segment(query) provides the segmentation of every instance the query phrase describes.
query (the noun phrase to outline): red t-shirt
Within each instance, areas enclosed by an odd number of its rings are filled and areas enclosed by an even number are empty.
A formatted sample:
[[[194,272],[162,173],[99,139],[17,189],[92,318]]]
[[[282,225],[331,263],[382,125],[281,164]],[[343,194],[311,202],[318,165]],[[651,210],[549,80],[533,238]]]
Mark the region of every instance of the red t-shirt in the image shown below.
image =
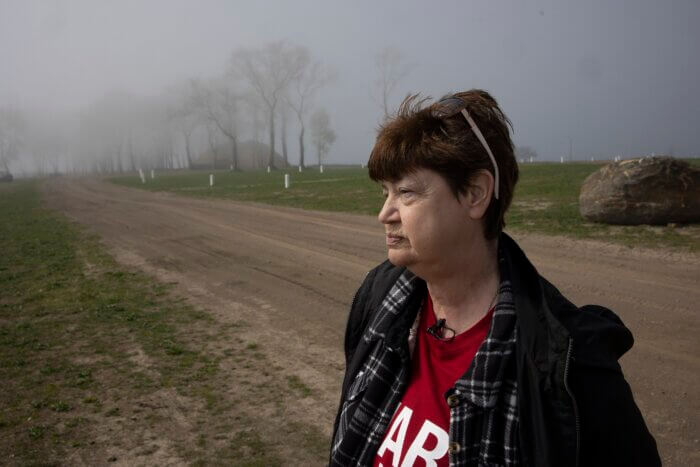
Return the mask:
[[[448,466],[449,423],[450,413],[444,395],[467,370],[489,330],[493,309],[470,329],[458,335],[451,341],[441,341],[427,333],[427,328],[434,325],[436,321],[431,298],[428,293],[418,329],[416,346],[412,360],[412,368],[411,379],[375,457],[374,467],[403,466]]]

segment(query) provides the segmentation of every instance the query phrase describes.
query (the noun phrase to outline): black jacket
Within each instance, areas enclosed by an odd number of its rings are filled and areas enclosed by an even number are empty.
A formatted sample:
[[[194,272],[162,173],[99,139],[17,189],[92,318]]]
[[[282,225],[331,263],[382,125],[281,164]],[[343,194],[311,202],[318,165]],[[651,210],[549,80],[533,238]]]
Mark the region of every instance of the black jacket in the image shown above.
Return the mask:
[[[617,361],[633,344],[632,334],[614,313],[601,306],[589,305],[578,308],[564,297],[551,283],[541,277],[515,242],[507,234],[501,234],[499,245],[505,256],[503,275],[510,277],[518,320],[516,353],[518,386],[519,438],[522,464],[532,466],[657,466],[661,464],[654,439],[647,428]],[[340,404],[368,352],[361,337],[371,316],[404,269],[395,267],[386,261],[368,274],[353,300],[345,336],[346,370]],[[421,300],[417,298],[407,301],[406,317],[415,316]],[[411,326],[412,319],[400,319],[399,327]],[[397,335],[406,335],[403,329]]]

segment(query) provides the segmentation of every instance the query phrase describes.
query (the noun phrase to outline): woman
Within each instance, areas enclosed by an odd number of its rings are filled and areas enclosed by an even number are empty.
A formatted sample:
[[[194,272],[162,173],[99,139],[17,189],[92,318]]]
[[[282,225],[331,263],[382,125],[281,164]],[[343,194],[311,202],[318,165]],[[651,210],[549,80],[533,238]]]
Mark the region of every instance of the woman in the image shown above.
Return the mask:
[[[613,312],[600,306],[575,307],[538,273],[514,241],[502,231],[518,174],[507,118],[492,97],[482,90],[473,90],[449,96],[431,105],[413,95],[403,102],[397,115],[382,126],[368,164],[370,177],[381,184],[386,199],[378,219],[385,225],[388,260],[369,273],[354,298],[345,338],[346,372],[331,448],[331,465],[555,465],[660,465],[655,443],[646,427],[616,360],[632,346],[632,335]]]

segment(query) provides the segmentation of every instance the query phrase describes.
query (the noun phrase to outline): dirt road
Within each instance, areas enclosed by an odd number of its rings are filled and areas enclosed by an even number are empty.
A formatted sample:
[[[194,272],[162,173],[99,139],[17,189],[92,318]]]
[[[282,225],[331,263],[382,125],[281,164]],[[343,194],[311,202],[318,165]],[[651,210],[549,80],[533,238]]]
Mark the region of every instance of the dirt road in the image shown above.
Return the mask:
[[[127,189],[93,179],[55,179],[44,185],[46,203],[99,235],[120,262],[144,269],[164,281],[175,282],[180,293],[224,323],[241,318],[253,324],[251,334],[274,350],[275,363],[286,368],[292,365],[318,396],[315,401],[299,407],[298,415],[319,425],[326,434],[330,433],[342,372],[342,338],[347,312],[353,293],[367,271],[386,257],[382,229],[373,217],[307,211],[225,201],[191,199],[169,194]],[[608,306],[617,312],[636,336],[635,348],[623,358],[622,365],[646,419],[657,440],[666,465],[700,465],[700,356],[699,347],[700,258],[668,252],[631,250],[625,247],[551,237],[514,235],[539,271],[577,304],[596,303]]]

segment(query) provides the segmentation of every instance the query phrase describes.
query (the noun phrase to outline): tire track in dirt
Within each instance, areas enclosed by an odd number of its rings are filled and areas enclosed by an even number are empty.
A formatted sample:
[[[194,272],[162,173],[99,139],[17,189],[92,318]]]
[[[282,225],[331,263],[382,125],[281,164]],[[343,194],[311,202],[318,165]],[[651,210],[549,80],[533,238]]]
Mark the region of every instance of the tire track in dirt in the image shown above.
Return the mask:
[[[256,338],[272,351],[271,357],[277,366],[296,369],[298,375],[314,390],[315,401],[306,401],[294,413],[330,433],[342,372],[342,339],[349,303],[365,272],[386,257],[382,229],[373,217],[333,213],[324,213],[219,200],[204,200],[124,188],[96,180],[63,178],[49,181],[44,185],[46,203],[97,233],[120,261],[138,266],[165,281],[176,282],[181,293],[224,323],[242,319],[252,323]],[[636,346],[621,362],[637,400],[657,441],[666,465],[688,465],[700,462],[700,406],[695,388],[700,385],[699,341],[700,258],[666,251],[630,249],[621,246],[536,235],[514,235],[540,272],[576,304],[597,303],[614,309],[635,334]]]

